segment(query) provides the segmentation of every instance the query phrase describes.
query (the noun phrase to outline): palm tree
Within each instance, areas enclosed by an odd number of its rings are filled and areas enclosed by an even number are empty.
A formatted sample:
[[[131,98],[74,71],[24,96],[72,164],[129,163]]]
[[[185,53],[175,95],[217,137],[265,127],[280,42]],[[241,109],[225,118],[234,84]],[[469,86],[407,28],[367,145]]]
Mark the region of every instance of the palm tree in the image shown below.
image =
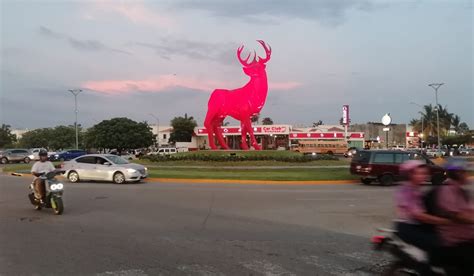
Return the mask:
[[[451,125],[454,130],[455,130],[456,134],[460,132],[460,128],[461,120],[459,116],[458,115],[454,115],[451,119]]]

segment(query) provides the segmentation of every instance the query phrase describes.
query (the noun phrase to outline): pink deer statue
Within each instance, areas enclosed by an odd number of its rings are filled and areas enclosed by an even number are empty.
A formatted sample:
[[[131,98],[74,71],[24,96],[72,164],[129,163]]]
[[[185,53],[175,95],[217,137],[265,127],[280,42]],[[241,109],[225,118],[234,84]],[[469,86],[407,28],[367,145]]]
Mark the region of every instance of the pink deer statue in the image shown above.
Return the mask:
[[[237,50],[237,58],[243,66],[244,73],[250,77],[249,82],[242,87],[233,90],[219,89],[215,89],[212,93],[208,102],[208,109],[205,120],[204,125],[207,129],[210,147],[215,150],[217,147],[214,141],[214,134],[220,145],[223,149],[230,149],[224,139],[221,127],[222,123],[228,115],[241,122],[241,149],[248,150],[247,139],[247,133],[250,137],[252,145],[256,151],[261,149],[255,138],[251,124],[251,116],[259,114],[265,103],[267,95],[268,89],[267,77],[265,69],[266,67],[265,63],[269,61],[271,54],[271,47],[267,46],[263,40],[257,40],[263,47],[266,54],[266,58],[261,58],[254,53],[254,59],[249,63],[250,53],[244,61],[241,57],[241,53],[244,47],[240,46]]]

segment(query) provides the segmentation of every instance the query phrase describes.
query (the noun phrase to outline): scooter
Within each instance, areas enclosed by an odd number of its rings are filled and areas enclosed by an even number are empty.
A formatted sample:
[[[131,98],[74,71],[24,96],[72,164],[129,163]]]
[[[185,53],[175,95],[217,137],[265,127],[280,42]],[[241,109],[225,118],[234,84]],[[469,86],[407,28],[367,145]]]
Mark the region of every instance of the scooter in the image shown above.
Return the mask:
[[[30,192],[28,196],[35,210],[40,210],[43,208],[52,208],[56,215],[61,215],[64,210],[64,206],[62,198],[64,186],[64,184],[60,182],[55,178],[58,175],[66,173],[64,170],[55,170],[48,173],[41,175],[39,178],[45,181],[46,186],[48,191],[47,191],[45,199],[43,203],[36,199],[34,195],[34,185],[32,182],[30,185]]]
[[[371,241],[376,251],[382,251],[389,252],[395,259],[385,270],[381,275],[387,276],[398,275],[421,275],[422,269],[428,267],[436,275],[458,275],[455,267],[444,266],[442,267],[430,265],[427,252],[415,246],[405,242],[398,237],[396,230],[383,228],[379,228],[376,230],[386,234],[373,236]]]

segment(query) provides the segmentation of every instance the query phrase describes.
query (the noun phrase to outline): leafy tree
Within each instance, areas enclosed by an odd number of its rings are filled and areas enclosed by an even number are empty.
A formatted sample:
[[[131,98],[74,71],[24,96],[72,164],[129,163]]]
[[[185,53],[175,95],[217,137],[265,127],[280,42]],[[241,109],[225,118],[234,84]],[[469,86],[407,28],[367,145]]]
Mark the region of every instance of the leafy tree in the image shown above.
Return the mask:
[[[251,118],[251,122],[253,123],[257,123],[257,125],[260,117],[260,116],[259,114],[255,114],[257,115],[253,115]]]
[[[320,120],[316,122],[313,122],[313,127],[317,127],[321,125],[323,125],[323,121],[321,120]],[[340,123],[342,126],[342,119],[341,117]]]
[[[273,121],[270,117],[266,117],[262,119],[262,124],[265,125],[273,125],[274,123]]]
[[[0,131],[0,148],[2,148],[8,145],[10,145],[16,142],[16,137],[15,135],[11,133],[11,127],[10,125],[2,124]]]
[[[171,133],[169,141],[172,142],[189,142],[191,141],[194,130],[197,125],[197,124],[193,117],[188,117],[186,113],[184,117],[178,116],[180,117],[176,117],[171,120],[171,125],[173,128],[173,132]]]
[[[464,122],[463,122],[459,124],[459,126],[458,130],[460,134],[465,135],[463,134],[468,134],[469,132],[469,126]]]
[[[86,132],[85,138],[85,142],[88,147],[102,148],[107,149],[117,149],[119,153],[126,149],[132,149],[148,147],[154,144],[156,140],[156,135],[153,134],[151,129],[146,122],[136,122],[130,119],[121,117],[123,118],[114,118],[109,120],[105,120],[95,125]]]
[[[75,148],[75,130],[73,126],[58,126],[54,128],[44,128],[32,130],[25,133],[20,140],[20,145],[27,148],[38,147],[42,147],[55,150],[71,148]],[[79,126],[78,130],[80,134],[80,137],[79,141],[82,142],[82,137],[81,129]]]
[[[43,128],[39,129],[35,129],[27,132],[23,134],[19,142],[21,146],[26,148],[41,147],[48,148],[50,142],[53,138],[53,134],[52,129],[48,128]]]
[[[61,149],[74,148],[75,146],[75,128],[72,126],[58,126],[50,130],[50,139],[47,147],[53,149]],[[78,129],[78,132],[80,132],[80,129]],[[80,142],[83,139],[79,139]]]

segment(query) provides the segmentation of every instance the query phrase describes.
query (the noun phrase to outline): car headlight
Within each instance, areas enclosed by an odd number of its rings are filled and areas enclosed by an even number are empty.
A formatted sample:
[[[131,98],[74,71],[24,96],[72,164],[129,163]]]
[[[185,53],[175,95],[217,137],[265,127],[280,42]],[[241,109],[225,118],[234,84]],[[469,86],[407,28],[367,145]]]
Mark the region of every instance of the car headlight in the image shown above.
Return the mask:
[[[137,171],[137,170],[129,168],[128,170],[127,168],[127,172],[132,173],[138,172]]]
[[[145,167],[145,171],[148,171],[148,169],[149,168]]]
[[[27,157],[30,159],[35,159],[35,156],[32,154]]]

